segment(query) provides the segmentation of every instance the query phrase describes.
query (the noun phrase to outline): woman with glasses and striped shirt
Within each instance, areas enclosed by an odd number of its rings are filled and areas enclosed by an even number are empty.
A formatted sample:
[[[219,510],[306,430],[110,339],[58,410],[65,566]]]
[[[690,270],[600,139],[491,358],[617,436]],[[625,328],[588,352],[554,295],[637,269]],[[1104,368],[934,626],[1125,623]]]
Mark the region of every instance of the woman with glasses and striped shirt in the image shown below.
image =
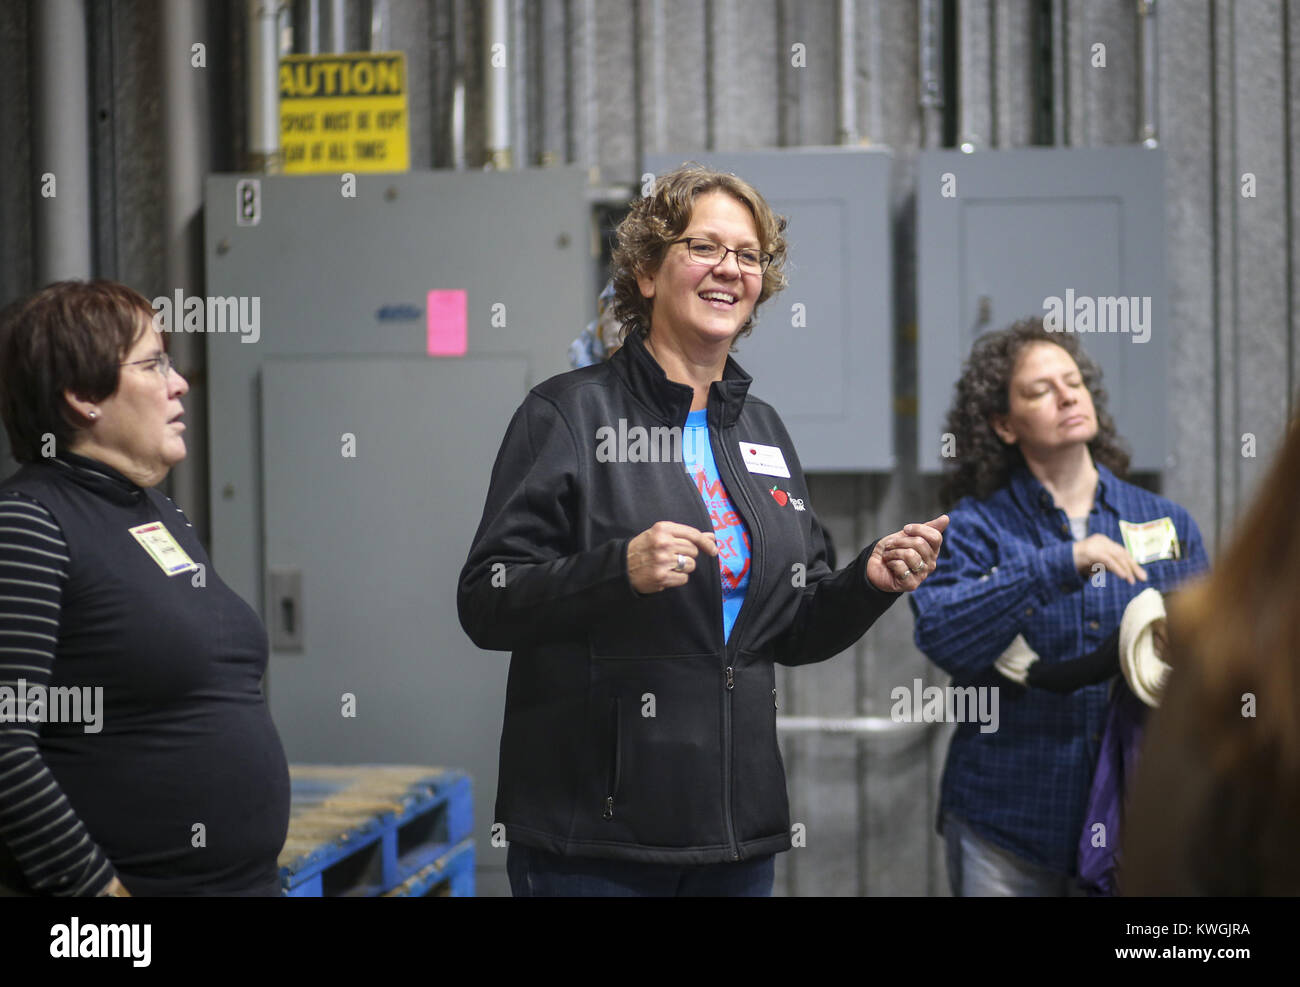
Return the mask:
[[[186,455],[182,401],[189,385],[171,365],[147,300],[122,284],[58,282],[9,307],[0,319],[0,409],[20,470],[0,486],[0,893],[55,895],[278,895],[277,857],[287,830],[289,785],[286,758],[259,685],[268,656],[261,619],[218,577],[182,510],[155,488]]]

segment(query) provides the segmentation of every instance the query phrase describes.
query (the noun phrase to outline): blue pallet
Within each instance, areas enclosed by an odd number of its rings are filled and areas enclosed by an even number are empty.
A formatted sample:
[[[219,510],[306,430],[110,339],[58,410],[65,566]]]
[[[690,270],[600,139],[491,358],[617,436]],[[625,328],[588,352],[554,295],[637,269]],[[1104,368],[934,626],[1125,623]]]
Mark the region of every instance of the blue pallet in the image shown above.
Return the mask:
[[[466,839],[447,850],[444,854],[413,874],[405,881],[383,894],[388,897],[417,897],[434,896],[473,897],[475,892],[475,844],[473,839]]]
[[[291,810],[288,840],[280,858],[282,887],[286,896],[380,896],[406,885],[413,889],[405,894],[422,894],[442,883],[453,895],[473,894],[472,788],[470,778],[463,772],[449,769],[380,765],[340,766],[291,765]]]

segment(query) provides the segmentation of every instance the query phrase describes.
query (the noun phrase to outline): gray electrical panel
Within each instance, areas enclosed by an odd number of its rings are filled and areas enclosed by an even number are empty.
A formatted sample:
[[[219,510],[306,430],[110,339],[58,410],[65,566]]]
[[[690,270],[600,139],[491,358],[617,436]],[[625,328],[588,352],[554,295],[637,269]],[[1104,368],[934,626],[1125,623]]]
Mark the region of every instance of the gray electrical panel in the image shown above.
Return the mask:
[[[920,154],[918,168],[918,360],[919,394],[918,464],[925,472],[941,469],[946,417],[962,365],[977,337],[1027,316],[1050,316],[1059,332],[1075,332],[1084,349],[1101,367],[1110,411],[1132,451],[1132,468],[1148,472],[1164,469],[1166,456],[1166,361],[1168,333],[1165,261],[1163,152],[1141,146],[1076,149],[1039,148],[978,152],[928,151]]]
[[[491,467],[511,415],[531,385],[568,369],[567,347],[590,317],[592,230],[582,169],[560,168],[497,174],[445,172],[358,176],[352,198],[344,178],[217,175],[208,179],[205,227],[208,292],[259,314],[257,332],[211,331],[206,335],[210,387],[212,556],[224,579],[262,610],[273,643],[267,684],[272,713],[292,762],[440,764],[469,770],[473,778],[481,890],[504,890],[504,852],[489,849],[508,656],[475,649],[458,626],[455,586],[487,493]]]
[[[754,379],[752,392],[777,408],[790,433],[805,470],[840,472],[889,471],[895,466],[892,405],[893,353],[893,278],[890,209],[891,156],[887,151],[858,148],[803,148],[783,150],[657,154],[645,156],[645,173],[664,173],[690,160],[740,176],[756,187],[776,212],[788,218],[788,288],[762,305],[753,333],[738,343],[735,358]]]

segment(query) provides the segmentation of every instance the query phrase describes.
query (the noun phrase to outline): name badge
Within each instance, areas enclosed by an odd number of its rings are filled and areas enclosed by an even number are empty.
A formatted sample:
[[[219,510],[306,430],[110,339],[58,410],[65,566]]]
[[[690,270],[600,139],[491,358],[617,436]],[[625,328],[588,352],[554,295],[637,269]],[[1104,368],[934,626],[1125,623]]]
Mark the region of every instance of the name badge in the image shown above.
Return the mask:
[[[170,576],[195,569],[196,565],[161,522],[151,522],[128,529],[138,542],[166,574]]]
[[[741,442],[739,446],[744,463],[750,472],[785,478],[790,478],[791,475],[786,465],[782,452],[779,447]]]
[[[1169,516],[1143,523],[1132,523],[1121,520],[1119,526],[1126,548],[1131,556],[1140,564],[1161,560],[1181,558],[1178,536],[1173,521]]]

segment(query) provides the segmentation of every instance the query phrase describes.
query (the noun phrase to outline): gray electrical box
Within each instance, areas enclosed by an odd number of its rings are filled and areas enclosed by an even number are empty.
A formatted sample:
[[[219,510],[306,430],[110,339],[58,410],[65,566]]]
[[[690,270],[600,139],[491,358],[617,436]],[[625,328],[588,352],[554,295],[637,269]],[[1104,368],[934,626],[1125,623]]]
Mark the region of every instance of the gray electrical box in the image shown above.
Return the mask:
[[[788,288],[763,304],[753,333],[738,343],[735,358],[754,379],[752,392],[775,406],[788,428],[805,470],[836,472],[890,471],[895,465],[892,406],[893,350],[893,278],[890,209],[891,156],[887,151],[856,148],[803,148],[783,150],[657,154],[645,156],[644,172],[665,173],[690,160],[737,175],[754,185],[775,211],[788,218]]]
[[[442,764],[472,773],[482,890],[504,889],[504,853],[488,853],[508,655],[476,649],[460,630],[455,585],[481,514],[496,453],[510,418],[532,384],[568,369],[567,348],[590,317],[592,231],[582,169],[559,168],[494,174],[445,172],[358,176],[352,198],[340,177],[211,176],[207,184],[206,226],[207,291],[259,313],[257,332],[207,333],[210,390],[212,555],[224,579],[262,610],[273,643],[267,684],[271,709],[290,759],[298,762]]]
[[[1138,146],[1077,149],[1036,148],[994,151],[927,151],[920,154],[918,168],[918,363],[919,393],[918,464],[924,472],[941,470],[946,417],[962,365],[978,335],[1029,316],[1051,315],[1062,332],[1074,331],[1084,350],[1101,366],[1110,411],[1132,451],[1132,468],[1148,472],[1164,469],[1166,456],[1166,363],[1168,333],[1165,261],[1163,152]]]

